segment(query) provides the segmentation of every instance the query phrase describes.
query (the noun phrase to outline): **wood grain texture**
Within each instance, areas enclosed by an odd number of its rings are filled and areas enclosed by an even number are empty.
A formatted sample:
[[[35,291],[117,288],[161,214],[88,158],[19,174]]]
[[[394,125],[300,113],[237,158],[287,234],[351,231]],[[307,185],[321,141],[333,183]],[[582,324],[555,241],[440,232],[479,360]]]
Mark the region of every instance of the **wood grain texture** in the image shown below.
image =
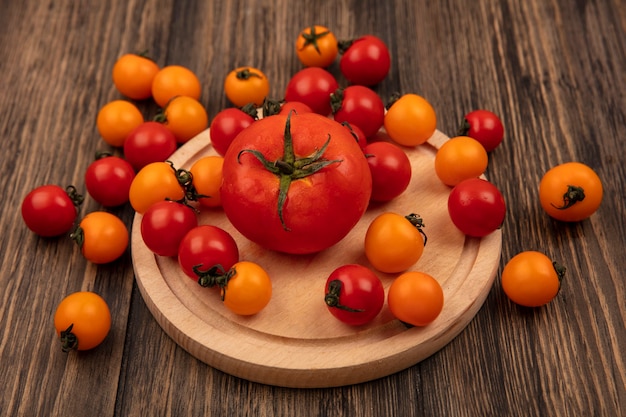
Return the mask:
[[[624,278],[626,230],[625,181],[623,128],[626,124],[626,8],[621,0],[497,0],[393,1],[315,0],[296,6],[283,0],[248,2],[139,0],[99,2],[11,1],[0,1],[0,139],[3,145],[0,253],[0,374],[4,376],[0,414],[8,416],[90,415],[95,411],[99,415],[382,416],[500,416],[620,416],[626,408],[626,291]],[[452,135],[464,113],[479,107],[499,113],[506,127],[505,143],[491,154],[487,176],[500,187],[508,203],[501,264],[521,250],[538,249],[569,267],[559,296],[546,307],[529,311],[511,304],[502,294],[498,277],[480,312],[461,335],[436,354],[409,369],[375,381],[338,388],[305,390],[273,387],[231,377],[202,363],[177,346],[160,328],[145,305],[134,282],[129,256],[103,268],[86,263],[68,239],[40,239],[27,232],[16,209],[28,190],[43,183],[83,185],[83,174],[96,150],[106,149],[94,128],[97,109],[118,96],[109,77],[114,60],[124,52],[148,49],[159,64],[178,63],[197,71],[203,83],[202,99],[211,117],[227,104],[221,85],[227,71],[240,64],[262,67],[272,79],[271,95],[280,97],[290,75],[300,68],[291,46],[299,30],[315,22],[328,25],[342,38],[374,32],[389,44],[394,60],[390,75],[375,89],[385,98],[395,91],[414,91],[429,99],[439,114],[439,130]],[[579,224],[562,224],[545,217],[538,203],[537,183],[549,166],[570,160],[585,162],[596,170],[607,188],[603,204],[595,215]],[[112,307],[114,322],[111,336],[97,350],[79,355],[63,355],[56,343],[51,320],[56,305],[68,292],[89,288],[102,294]],[[123,208],[114,210],[130,225],[133,216]],[[139,105],[149,118],[157,109],[149,103]],[[82,210],[83,214],[99,207],[88,198]]]

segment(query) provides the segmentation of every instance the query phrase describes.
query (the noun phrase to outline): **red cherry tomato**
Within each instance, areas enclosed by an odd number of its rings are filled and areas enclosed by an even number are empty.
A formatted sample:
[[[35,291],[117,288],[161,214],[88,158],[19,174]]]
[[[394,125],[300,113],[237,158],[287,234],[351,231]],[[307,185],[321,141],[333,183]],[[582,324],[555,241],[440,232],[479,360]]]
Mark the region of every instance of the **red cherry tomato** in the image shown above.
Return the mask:
[[[448,211],[451,219],[458,229],[468,236],[481,237],[488,235],[500,227],[504,220],[506,212],[506,207],[504,199],[497,187],[491,183],[483,179],[477,178],[471,178],[463,181],[456,185],[450,193],[448,201]]]
[[[158,255],[171,257],[178,255],[180,243],[187,233],[192,229],[198,226],[198,221],[197,216],[193,208],[184,204],[173,201],[163,201],[153,204],[144,214],[141,221],[141,234],[145,245],[153,252]]]
[[[348,122],[341,122],[342,125],[347,128],[352,135],[355,139],[361,148],[362,149],[366,149],[364,148],[368,145],[367,138],[363,132],[358,126],[354,125],[352,125]]]
[[[255,113],[251,115],[249,110],[236,108],[227,108],[217,113],[211,122],[209,132],[212,145],[218,154],[223,156],[233,140],[239,133],[255,121],[256,115],[256,110],[253,110]]]
[[[287,85],[285,93],[285,101],[289,102],[296,101],[301,102],[307,105],[316,113],[326,116],[331,113],[330,94],[337,90],[338,86],[338,82],[330,72],[318,67],[308,67],[301,70],[291,77]]]
[[[311,113],[313,112],[310,106],[304,103],[295,101],[285,102],[281,107],[278,114],[287,115],[293,110],[296,114]]]
[[[330,313],[339,320],[350,325],[363,325],[373,320],[379,313],[383,307],[385,295],[382,282],[374,272],[364,266],[356,264],[342,265],[333,271],[327,279],[325,287],[325,302]]]
[[[364,151],[372,176],[372,193],[371,200],[381,202],[390,201],[404,192],[408,187],[411,180],[412,170],[411,163],[406,153],[399,147],[389,142],[380,141],[369,144],[365,147]]]
[[[383,125],[385,112],[385,107],[379,95],[368,87],[358,85],[354,85],[343,89],[339,89],[331,94],[331,105],[334,117],[337,122],[347,122],[354,126],[358,126],[368,138],[376,134]]]
[[[389,73],[391,62],[389,51],[384,41],[377,37],[372,35],[366,35],[354,40],[342,41],[339,46],[341,56],[340,61],[340,71],[349,82],[359,85],[372,86],[381,82]]]
[[[163,162],[168,159],[177,148],[177,143],[176,138],[173,133],[162,124],[154,121],[148,121],[141,124],[130,133],[125,140],[123,149],[125,158],[133,167],[137,171],[149,164],[155,162]]]
[[[61,235],[69,232],[73,229],[74,223],[77,217],[77,208],[83,203],[83,196],[78,193],[75,187],[69,186],[65,189],[55,185],[44,185],[36,188],[29,192],[24,199],[21,206],[21,211],[22,217],[27,227],[36,234],[45,237],[52,237]]]
[[[202,273],[207,273],[213,268],[220,268],[224,271],[230,270],[239,260],[239,251],[235,240],[228,232],[216,226],[210,225],[200,225],[190,230],[184,237],[181,242],[179,247],[178,258],[179,263],[184,273],[191,278],[197,280]]]
[[[468,136],[480,142],[488,153],[493,150],[502,142],[504,135],[504,128],[501,119],[493,112],[486,110],[476,110],[466,114],[459,130],[459,136]]]
[[[120,157],[108,155],[100,157],[90,164],[85,173],[85,184],[88,192],[92,198],[105,207],[116,207],[124,204],[129,201],[129,192],[131,184],[135,176],[135,172],[131,164]]]

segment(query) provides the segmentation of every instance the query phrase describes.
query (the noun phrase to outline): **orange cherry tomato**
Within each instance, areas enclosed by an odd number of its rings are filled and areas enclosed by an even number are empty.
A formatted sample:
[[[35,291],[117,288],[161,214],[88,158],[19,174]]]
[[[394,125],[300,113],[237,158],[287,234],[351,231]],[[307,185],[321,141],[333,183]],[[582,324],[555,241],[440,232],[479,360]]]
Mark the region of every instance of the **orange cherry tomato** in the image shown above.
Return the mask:
[[[550,260],[545,254],[535,251],[525,251],[516,255],[508,261],[503,270],[501,276],[502,287],[506,295],[514,302],[520,305],[528,307],[538,307],[549,303],[557,294],[560,288],[560,283],[565,273],[565,268]]]
[[[136,212],[142,214],[154,203],[168,199],[176,201],[184,200],[185,196],[185,190],[179,180],[176,170],[167,162],[154,162],[143,167],[136,175],[131,185],[129,192],[129,200],[131,205]]]
[[[115,63],[112,70],[112,76],[113,82],[120,93],[129,98],[136,100],[142,100],[152,97],[152,83],[155,76],[160,69],[159,65],[150,59],[142,55],[134,54],[124,54]]]
[[[437,280],[428,274],[422,272],[412,271],[403,273],[394,280],[388,290],[388,305],[393,316],[403,322],[413,326],[425,326],[433,322],[440,314],[443,308],[444,302],[444,296],[442,287]]]
[[[224,81],[224,90],[227,97],[235,106],[242,107],[247,104],[252,103],[257,106],[261,106],[269,93],[270,87],[268,79],[262,71],[256,68],[250,67],[240,67],[229,72]]]
[[[488,157],[487,152],[481,143],[474,139],[466,136],[458,136],[452,138],[444,143],[437,152],[435,158],[435,170],[436,174],[443,183],[449,186],[454,186],[466,179],[472,178],[476,178],[483,174],[487,167],[488,163]]]
[[[200,205],[204,207],[221,207],[220,189],[222,181],[222,170],[224,158],[216,155],[210,155],[198,159],[191,167],[189,171],[193,176],[193,184],[198,194],[206,197],[197,198]]]
[[[425,244],[425,239],[421,228],[423,224],[422,219],[414,214],[406,216],[391,212],[386,212],[375,218],[368,227],[365,237],[365,255],[374,268],[384,273],[395,273],[404,271],[416,263],[422,255]]]
[[[161,69],[154,77],[151,89],[153,98],[158,105],[163,108],[174,96],[187,96],[199,100],[201,93],[201,84],[199,79],[196,74],[186,67],[178,65],[169,65]]]
[[[297,55],[302,64],[307,67],[318,67],[325,68],[331,65],[338,55],[338,43],[334,34],[326,27],[318,25],[313,25],[302,30],[297,38],[295,46]]]
[[[603,196],[603,185],[597,174],[587,165],[577,162],[568,162],[554,167],[547,171],[540,181],[539,190],[540,203],[545,212],[554,219],[567,222],[575,222],[583,220],[591,216],[600,206]]]
[[[253,315],[258,313],[266,307],[270,300],[272,295],[272,284],[269,276],[265,270],[259,265],[255,263],[247,261],[240,261],[234,265],[228,273],[229,277],[225,286],[221,286],[221,293],[224,305],[235,314],[242,315]]]
[[[186,96],[176,96],[168,102],[161,115],[157,116],[156,121],[162,121],[165,127],[173,133],[178,143],[185,143],[203,131],[207,129],[209,123],[207,111],[201,103],[194,98]]]
[[[82,351],[94,348],[102,343],[110,331],[111,325],[111,319],[110,310],[105,300],[95,292],[81,291],[67,295],[57,306],[54,316],[54,324],[57,335],[60,339],[63,351],[77,350]]]
[[[387,133],[392,140],[401,145],[408,146],[416,146],[424,143],[433,135],[436,129],[437,119],[435,111],[430,103],[424,98],[415,94],[404,94],[389,106],[384,118],[384,126]]]
[[[122,147],[127,136],[136,128],[144,122],[143,116],[139,109],[131,102],[124,100],[114,100],[104,105],[98,112],[96,122],[97,128],[103,140],[112,146],[117,147]]]
[[[100,211],[96,211],[88,214],[81,220],[78,226],[71,236],[79,246],[84,257],[91,262],[97,264],[103,264],[111,262],[117,259],[126,251],[129,241],[129,234],[126,225],[116,216],[108,212]]]

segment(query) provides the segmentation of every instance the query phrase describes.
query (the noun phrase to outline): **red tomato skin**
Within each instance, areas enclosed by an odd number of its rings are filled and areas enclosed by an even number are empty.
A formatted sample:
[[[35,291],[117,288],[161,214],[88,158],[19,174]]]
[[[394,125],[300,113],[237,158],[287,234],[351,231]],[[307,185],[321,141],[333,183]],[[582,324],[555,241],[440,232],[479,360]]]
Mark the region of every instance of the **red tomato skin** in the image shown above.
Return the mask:
[[[350,264],[339,267],[330,274],[326,282],[325,289],[325,293],[328,294],[330,285],[332,281],[337,280],[341,281],[341,290],[339,298],[339,304],[343,305],[355,310],[363,310],[355,312],[347,311],[338,307],[331,307],[327,305],[329,312],[337,319],[349,325],[356,326],[364,325],[372,321],[381,312],[385,298],[384,288],[381,281],[375,273],[369,269],[359,264]]]
[[[174,201],[169,201],[165,200],[154,204],[143,214],[140,231],[145,245],[153,252],[160,256],[169,257],[173,257],[178,255],[180,243],[186,234],[192,229],[198,226],[198,219],[194,210],[190,207]]]
[[[31,190],[24,199],[21,206],[21,211],[22,217],[27,227],[33,232],[42,237],[55,237],[69,232],[73,229],[75,221],[77,217],[77,211],[76,207],[64,189],[56,185],[44,185]]]
[[[199,265],[201,271],[206,271],[219,264],[223,267],[224,271],[228,271],[233,265],[239,261],[239,252],[237,244],[233,237],[226,231],[216,226],[206,224],[197,226],[189,231],[182,240],[179,247],[178,258],[179,264],[186,275],[192,279],[197,280],[198,276],[194,271],[193,267]]]
[[[211,122],[209,131],[212,145],[218,154],[223,156],[233,140],[240,132],[252,124],[256,119],[237,108],[228,108],[218,112]]]
[[[135,171],[131,164],[124,159],[114,156],[108,156],[96,160],[90,164],[85,173],[85,185],[87,190],[91,197],[104,207],[115,207],[123,205],[129,201],[129,192],[131,184],[135,176]]]
[[[278,114],[287,115],[292,111],[295,111],[296,114],[311,113],[313,111],[310,106],[304,103],[296,101],[292,101],[290,102],[286,102],[282,105]]]
[[[285,101],[290,102],[295,101],[304,103],[311,108],[313,112],[327,117],[331,112],[330,96],[339,86],[337,81],[331,73],[319,67],[308,67],[301,70],[292,76],[287,85],[285,93]]]
[[[367,162],[362,151],[347,129],[331,119],[312,113],[291,116],[291,130],[296,157],[308,156],[322,148],[330,133],[331,139],[324,155],[327,160],[342,160],[328,166],[308,177],[291,183],[283,210],[284,223],[290,230],[284,230],[278,214],[279,178],[270,172],[249,152],[240,155],[240,150],[256,150],[262,153],[269,162],[281,159],[283,155],[283,136],[287,116],[275,115],[259,120],[236,138],[224,157],[223,180],[221,190],[222,206],[231,223],[248,239],[268,249],[287,253],[300,254],[318,252],[331,246],[343,238],[356,224],[366,210],[371,193],[371,176]]]
[[[131,164],[136,171],[153,162],[162,162],[168,159],[177,148],[177,142],[173,133],[162,124],[154,121],[148,121],[140,125],[128,135],[125,141],[123,150],[125,159]]]
[[[502,122],[498,116],[492,112],[487,110],[475,110],[465,115],[465,120],[469,126],[465,135],[473,138],[481,143],[487,152],[490,152],[500,145],[504,136],[504,128]]]
[[[474,237],[483,237],[491,233],[500,227],[504,220],[506,213],[506,205],[504,199],[496,186],[486,180],[478,178],[474,178],[465,180],[458,184],[451,190],[448,201],[448,210],[452,221],[456,226],[460,230],[466,235]]]
[[[391,62],[389,51],[385,43],[378,37],[371,35],[365,35],[355,40],[343,53],[340,59],[340,70],[347,80],[353,84],[359,85],[370,86],[378,84],[386,77],[390,70]]]
[[[371,201],[384,202],[390,201],[402,194],[408,187],[411,181],[412,171],[411,163],[406,153],[399,147],[389,142],[374,142],[366,146],[364,150],[372,176],[372,190]]]
[[[338,122],[348,122],[350,125],[359,127],[367,138],[374,136],[380,129],[383,125],[384,121],[385,107],[379,95],[369,88],[359,85],[353,85],[343,89],[343,98],[340,108],[334,112],[334,119]]]

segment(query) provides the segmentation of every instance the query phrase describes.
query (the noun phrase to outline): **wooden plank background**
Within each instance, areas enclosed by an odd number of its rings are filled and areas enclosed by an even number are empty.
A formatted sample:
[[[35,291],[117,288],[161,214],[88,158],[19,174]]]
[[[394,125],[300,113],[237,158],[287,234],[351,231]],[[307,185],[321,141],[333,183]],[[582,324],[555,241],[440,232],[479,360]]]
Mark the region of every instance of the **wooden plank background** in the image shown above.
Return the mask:
[[[626,31],[626,6],[622,0],[537,0],[349,1],[191,1],[152,0],[70,1],[1,0],[0,5],[0,140],[2,146],[0,244],[0,373],[3,377],[0,414],[6,416],[98,415],[103,416],[165,415],[314,416],[613,416],[626,415],[626,354],[625,221]],[[466,330],[441,351],[416,366],[380,380],[340,388],[301,390],[266,386],[231,377],[202,364],[170,340],[149,313],[134,283],[129,253],[111,265],[97,267],[85,261],[69,238],[41,239],[29,232],[20,219],[19,204],[29,190],[44,183],[84,186],[84,172],[97,150],[107,150],[94,125],[98,108],[119,96],[111,82],[111,67],[120,54],[147,49],[160,65],[181,64],[197,72],[203,84],[202,101],[211,117],[228,104],[221,87],[227,71],[242,64],[261,67],[271,80],[271,96],[281,97],[290,76],[301,68],[292,47],[299,30],[311,24],[325,24],[342,40],[372,32],[387,42],[392,54],[392,72],[375,90],[387,98],[393,91],[415,92],[429,99],[439,114],[439,130],[452,135],[466,111],[485,107],[500,115],[506,127],[505,143],[491,154],[487,176],[501,188],[509,207],[503,230],[503,263],[521,250],[538,249],[569,267],[560,295],[545,308],[530,310],[517,307],[504,298],[498,278],[482,309]],[[599,211],[589,220],[569,225],[549,220],[539,207],[537,183],[549,166],[576,159],[593,167],[605,183],[605,198]],[[95,290],[107,300],[113,313],[113,330],[103,345],[88,353],[63,355],[55,339],[51,316],[65,294],[82,289]],[[114,210],[129,226],[133,216],[128,207]],[[139,106],[147,118],[157,112],[154,105],[144,102]],[[87,198],[82,213],[100,208]]]

